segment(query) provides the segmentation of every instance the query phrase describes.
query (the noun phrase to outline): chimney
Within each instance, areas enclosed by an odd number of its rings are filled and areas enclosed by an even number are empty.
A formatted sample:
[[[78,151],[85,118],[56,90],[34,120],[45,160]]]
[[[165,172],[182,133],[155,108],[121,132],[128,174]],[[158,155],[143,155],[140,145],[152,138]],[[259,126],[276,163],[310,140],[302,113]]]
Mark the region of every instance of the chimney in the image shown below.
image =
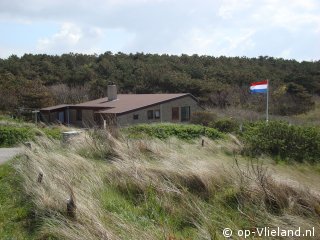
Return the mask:
[[[108,101],[112,101],[117,99],[117,86],[112,82],[113,83],[109,83],[107,87],[107,91]]]

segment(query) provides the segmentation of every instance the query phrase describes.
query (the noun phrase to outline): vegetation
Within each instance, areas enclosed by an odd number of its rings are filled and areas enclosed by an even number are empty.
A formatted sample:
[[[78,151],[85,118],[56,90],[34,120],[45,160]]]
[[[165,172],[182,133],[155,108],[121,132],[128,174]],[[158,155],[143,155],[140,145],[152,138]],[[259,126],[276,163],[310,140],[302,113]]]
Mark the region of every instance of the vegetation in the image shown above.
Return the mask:
[[[236,138],[220,139],[212,140],[205,137],[205,144],[202,148],[198,141],[184,141],[174,138],[169,138],[164,141],[157,138],[141,139],[115,138],[105,131],[95,131],[89,134],[81,134],[66,146],[44,137],[37,139],[33,149],[27,150],[20,160],[15,162],[14,166],[23,186],[20,194],[30,197],[32,211],[36,212],[35,219],[37,226],[33,234],[34,239],[187,239],[224,239],[221,233],[226,226],[232,229],[250,229],[256,226],[285,227],[306,229],[314,226],[316,232],[320,231],[320,212],[319,185],[307,191],[302,180],[296,177],[297,170],[281,173],[270,172],[260,161],[248,161],[241,157],[242,146]],[[6,228],[2,236],[13,236],[20,228]],[[67,206],[71,198],[76,206],[71,210]],[[28,221],[30,215],[26,214],[22,216],[21,222]],[[279,181],[280,176],[287,176],[291,181]],[[312,168],[306,170],[310,174],[316,174]],[[314,182],[320,180],[320,175],[315,175]],[[299,184],[291,183],[299,180]],[[21,234],[26,231],[23,227]]]
[[[211,123],[215,121],[217,118],[216,114],[214,112],[204,111],[198,111],[200,112],[196,112],[192,113],[191,119],[191,123],[200,125],[207,126]]]
[[[299,62],[292,60],[277,59],[272,57],[261,56],[257,58],[235,57],[189,56],[184,54],[180,56],[136,53],[137,54],[128,54],[107,52],[101,55],[65,54],[58,56],[53,56],[42,54],[36,55],[26,54],[20,58],[14,55],[6,59],[0,59],[0,110],[9,111],[22,107],[29,108],[38,108],[53,104],[77,102],[100,97],[106,95],[106,87],[108,82],[116,82],[121,93],[189,92],[201,99],[202,103],[212,106],[222,108],[233,106],[261,111],[265,110],[264,97],[257,95],[250,95],[248,89],[250,83],[259,80],[267,78],[271,79],[270,110],[272,114],[290,115],[306,112],[314,107],[314,101],[311,96],[320,94],[320,62]]]
[[[21,178],[9,163],[0,165],[0,209],[0,239],[11,239],[24,240],[33,239],[32,235],[35,228],[35,223],[32,214],[32,210],[35,206],[32,206],[32,202],[23,194],[24,190],[21,182]]]
[[[25,141],[30,140],[34,137],[34,133],[31,132],[29,128],[25,127],[4,126],[3,126],[0,126],[0,146],[4,146],[4,147],[8,146],[12,146],[22,142]]]
[[[265,153],[277,157],[282,160],[304,162],[304,161],[313,163],[320,161],[320,127],[315,127],[299,126],[291,125],[285,122],[277,121],[272,121],[267,124],[264,122],[257,122],[248,124],[244,127],[243,138],[247,147],[246,151],[252,154],[258,154]]]
[[[14,146],[27,141],[33,141],[36,136],[40,136],[45,135],[50,138],[57,139],[61,139],[61,128],[57,127],[51,127],[37,126],[33,124],[24,122],[18,119],[16,120],[3,116],[1,116],[0,121],[0,147],[7,147]]]
[[[224,137],[221,133],[215,129],[198,125],[184,124],[186,125],[180,124],[160,123],[162,124],[142,124],[129,127],[124,131],[129,132],[129,136],[135,138],[139,137],[143,137],[146,135],[152,137],[156,137],[160,139],[166,139],[170,137],[174,136],[180,139],[189,140],[201,137],[201,136],[205,136],[211,139],[218,139]]]
[[[238,122],[231,118],[227,119],[220,119],[216,121],[210,123],[209,126],[219,130],[220,131],[226,133],[230,133],[235,132],[239,130],[239,126]]]

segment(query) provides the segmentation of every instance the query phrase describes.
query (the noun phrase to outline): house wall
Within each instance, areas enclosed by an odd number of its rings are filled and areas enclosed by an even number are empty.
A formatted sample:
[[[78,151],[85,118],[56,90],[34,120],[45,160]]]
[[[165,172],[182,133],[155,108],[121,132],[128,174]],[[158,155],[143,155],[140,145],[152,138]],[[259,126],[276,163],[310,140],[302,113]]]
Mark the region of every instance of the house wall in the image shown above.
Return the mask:
[[[82,109],[82,125],[85,127],[91,127],[96,125],[95,121],[94,120],[94,111],[92,110]]]
[[[45,122],[47,122],[54,123],[58,121],[58,116],[59,112],[64,112],[64,122],[62,122],[68,124],[68,110],[69,112],[69,123],[72,124],[76,123],[76,110],[74,109],[70,109],[64,108],[66,109],[55,110],[57,111],[46,112],[42,112],[40,111],[42,118]]]
[[[70,124],[80,127],[88,127],[95,126],[96,124],[94,120],[94,111],[92,110],[84,109],[80,109],[78,110],[82,111],[82,120],[77,120],[77,109],[70,109]]]
[[[189,96],[185,96],[185,97],[173,100],[146,108],[121,115],[118,115],[116,121],[119,126],[124,126],[134,124],[144,123],[167,122],[173,122],[172,117],[172,107],[179,107],[179,120],[175,121],[176,122],[181,122],[181,107],[188,106],[190,107],[190,116],[192,113],[201,109],[198,104],[193,98]],[[81,127],[92,127],[97,125],[98,123],[95,122],[99,116],[94,117],[94,110],[86,109],[81,109],[82,113],[82,121],[77,121],[76,116],[77,110],[69,108],[69,124]],[[49,122],[56,122],[57,118],[58,112],[63,111],[65,112],[65,123],[67,123],[67,119],[68,109],[62,109],[57,111],[47,112],[41,112],[45,120]],[[149,110],[160,110],[160,119],[148,119],[147,112]],[[133,119],[133,115],[138,114],[138,119]],[[107,116],[103,117],[110,120]],[[101,120],[100,122],[101,126],[103,123]]]
[[[118,116],[117,117],[117,122],[119,126],[124,126],[134,124],[144,123],[167,122],[181,122],[181,107],[190,106],[190,114],[191,116],[193,112],[199,111],[201,109],[198,104],[193,98],[189,96],[185,96],[185,97],[174,100],[161,104],[146,108]],[[160,109],[160,119],[148,119],[147,115],[147,111],[150,110],[158,110],[156,109]],[[179,107],[179,120],[177,121],[173,121],[172,118],[172,108],[175,107]],[[133,119],[133,114],[138,114],[140,118],[136,119]]]
[[[49,121],[49,113],[45,112],[41,112],[40,110],[41,120],[44,121],[46,123],[50,122]]]
[[[70,109],[70,124],[75,126],[82,127],[83,127],[83,123],[82,121],[78,121],[77,118],[77,110],[75,109]]]

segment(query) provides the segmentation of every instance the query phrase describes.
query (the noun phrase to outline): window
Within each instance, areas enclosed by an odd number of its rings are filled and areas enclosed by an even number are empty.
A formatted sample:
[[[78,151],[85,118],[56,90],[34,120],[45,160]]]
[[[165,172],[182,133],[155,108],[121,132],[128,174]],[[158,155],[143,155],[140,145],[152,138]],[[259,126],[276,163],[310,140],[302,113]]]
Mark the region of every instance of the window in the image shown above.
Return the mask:
[[[155,119],[160,119],[160,110],[156,110],[155,109],[154,114]]]
[[[179,107],[173,107],[172,110],[172,120],[179,120]]]
[[[79,110],[76,111],[76,120],[78,121],[82,121],[82,110],[77,109]]]
[[[153,110],[148,110],[147,113],[147,118],[150,119],[148,120],[153,119],[154,115],[153,114]]]
[[[135,120],[139,119],[139,115],[138,114],[134,114],[133,117],[134,121]]]
[[[57,120],[62,123],[66,122],[64,121],[65,119],[65,115],[64,111],[60,111],[62,112],[58,112],[57,116]]]
[[[181,121],[189,121],[190,119],[190,106],[184,106],[186,107],[181,107]]]

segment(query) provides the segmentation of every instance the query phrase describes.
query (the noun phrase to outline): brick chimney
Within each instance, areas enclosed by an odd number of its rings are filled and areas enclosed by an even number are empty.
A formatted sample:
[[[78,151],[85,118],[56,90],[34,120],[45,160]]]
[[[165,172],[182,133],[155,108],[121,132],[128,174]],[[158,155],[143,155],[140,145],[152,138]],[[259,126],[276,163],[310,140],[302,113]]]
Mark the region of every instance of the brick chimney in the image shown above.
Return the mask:
[[[108,101],[112,101],[117,99],[117,86],[112,82],[113,83],[109,83],[107,87],[107,93]]]

